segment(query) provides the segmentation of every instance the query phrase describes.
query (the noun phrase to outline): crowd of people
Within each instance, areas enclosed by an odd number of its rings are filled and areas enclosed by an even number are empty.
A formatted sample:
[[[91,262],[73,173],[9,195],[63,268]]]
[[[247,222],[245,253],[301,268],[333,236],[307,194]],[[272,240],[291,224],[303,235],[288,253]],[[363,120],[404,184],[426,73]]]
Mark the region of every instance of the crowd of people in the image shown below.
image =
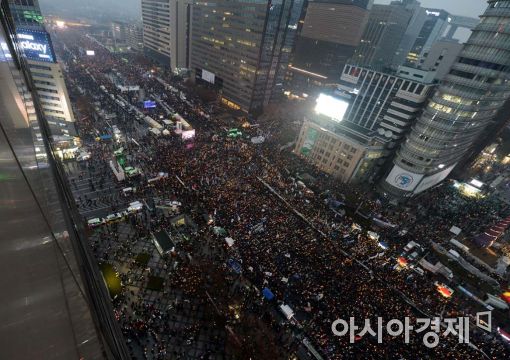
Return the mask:
[[[404,214],[383,207],[380,201],[365,196],[359,188],[338,183],[288,151],[278,151],[280,134],[295,125],[277,123],[288,119],[268,118],[260,121],[259,126],[243,128],[243,137],[229,138],[225,130],[234,125],[224,118],[214,116],[215,106],[205,104],[180,82],[168,80],[184,97],[169,89],[151,73],[151,67],[133,61],[125,62],[85,37],[72,33],[58,37],[67,46],[62,55],[68,65],[67,75],[73,85],[95,91],[102,84],[111,94],[122,95],[106,75],[113,69],[145,89],[147,94],[155,94],[196,129],[195,139],[184,141],[177,135],[162,137],[145,134],[136,139],[139,145],[129,144],[127,150],[134,162],[144,170],[136,197],[147,199],[156,196],[181,201],[183,212],[193,215],[199,228],[194,237],[195,241],[216,240],[211,246],[218,249],[209,260],[225,265],[231,259],[241,265],[241,277],[259,289],[269,288],[276,298],[275,305],[285,303],[295,312],[293,323],[328,359],[359,358],[369,359],[392,358],[451,358],[482,359],[481,351],[466,344],[459,344],[455,337],[441,335],[439,345],[433,348],[424,347],[421,335],[411,334],[409,339],[384,335],[379,343],[376,336],[357,333],[352,343],[348,335],[340,337],[332,333],[332,323],[337,319],[355,318],[360,331],[365,319],[369,319],[374,330],[379,316],[385,320],[410,318],[413,325],[418,318],[440,316],[447,318],[471,316],[453,299],[442,298],[435,289],[432,278],[394,269],[396,255],[408,237],[399,240],[394,234],[395,229],[377,229],[382,238],[391,237],[386,250],[382,250],[379,242],[352,225],[357,220],[351,212],[343,216],[330,209],[330,199],[356,198],[368,208],[391,221],[401,224],[408,220]],[[158,333],[168,331],[163,324],[168,318],[142,302],[129,305],[134,316],[122,311],[117,314],[127,337],[135,339],[140,329],[150,328],[154,345],[151,353],[165,358],[165,344],[158,341]],[[450,190],[441,190],[429,196],[437,196],[437,201],[426,201],[421,211],[426,212],[409,234],[425,237],[449,225],[450,204],[444,201]],[[490,358],[504,358],[509,350],[497,339],[474,330],[471,337],[472,343]],[[461,219],[465,229],[476,231],[481,226],[480,211],[488,211],[495,220],[504,209],[472,207],[467,203],[457,206],[465,211],[455,216]],[[160,215],[152,217],[141,216],[131,221],[138,230],[132,240],[149,236],[149,229],[169,228],[168,219]],[[80,135],[88,143],[92,143],[92,134],[109,130],[91,115],[79,120]],[[98,166],[111,158],[111,147],[97,144],[89,147]],[[132,117],[117,118],[119,127],[126,133],[135,133],[138,127]],[[214,233],[214,226],[224,228],[234,243],[230,246]],[[145,180],[161,172],[171,175],[149,186]],[[311,174],[314,180],[308,187],[296,177],[304,173]],[[167,113],[159,107],[149,111],[153,118],[168,117]],[[95,50],[95,57],[80,56],[79,47]],[[264,144],[252,144],[249,138],[263,134],[265,138]],[[137,97],[124,95],[133,106],[137,104]],[[190,286],[196,290],[202,283],[198,280]],[[350,247],[345,246],[345,238],[354,240]],[[122,251],[129,253],[129,242]]]

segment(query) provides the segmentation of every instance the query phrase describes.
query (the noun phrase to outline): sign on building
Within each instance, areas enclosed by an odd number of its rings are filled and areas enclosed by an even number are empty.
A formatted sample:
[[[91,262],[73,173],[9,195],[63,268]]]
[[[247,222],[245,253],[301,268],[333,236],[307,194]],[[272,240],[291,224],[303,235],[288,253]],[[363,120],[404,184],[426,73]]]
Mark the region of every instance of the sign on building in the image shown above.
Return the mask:
[[[56,59],[49,34],[43,30],[34,30],[22,28],[17,28],[17,36],[19,45],[27,59],[31,60],[55,63]]]
[[[423,177],[423,174],[416,174],[408,171],[402,168],[395,164],[392,170],[386,179],[386,181],[393,186],[402,190],[410,192],[416,188]]]

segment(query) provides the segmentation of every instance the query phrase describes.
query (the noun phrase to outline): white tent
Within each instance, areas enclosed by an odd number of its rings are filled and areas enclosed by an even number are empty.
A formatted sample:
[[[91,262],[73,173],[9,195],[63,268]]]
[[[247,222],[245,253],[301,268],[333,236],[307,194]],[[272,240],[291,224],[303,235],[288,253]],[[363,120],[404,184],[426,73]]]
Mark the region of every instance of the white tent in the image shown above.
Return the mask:
[[[450,230],[450,232],[451,232],[456,235],[459,235],[462,230],[458,227],[454,226],[452,226]]]
[[[289,321],[294,315],[294,313],[293,311],[290,307],[290,306],[283,304],[284,305],[280,305],[280,310]]]
[[[226,237],[225,240],[228,246],[231,247],[232,247],[235,242],[235,240],[229,237]]]

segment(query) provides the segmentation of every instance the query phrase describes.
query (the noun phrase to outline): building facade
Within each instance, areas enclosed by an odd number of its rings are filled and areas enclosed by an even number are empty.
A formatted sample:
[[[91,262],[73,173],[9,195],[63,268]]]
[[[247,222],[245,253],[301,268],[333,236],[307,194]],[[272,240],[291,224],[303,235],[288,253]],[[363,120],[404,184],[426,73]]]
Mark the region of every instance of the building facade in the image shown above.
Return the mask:
[[[66,85],[63,76],[61,67],[56,58],[50,36],[43,24],[43,18],[37,1],[27,0],[8,0],[15,25],[17,36],[31,73],[35,87],[40,99],[43,112],[48,123],[53,137],[62,142],[61,156],[72,157],[79,141],[76,137],[75,120]],[[38,119],[34,110],[29,104],[28,111],[28,120],[35,123]],[[32,94],[22,86],[21,89],[27,98],[31,98]]]
[[[126,44],[127,40],[128,24],[122,21],[121,21],[115,20],[117,21],[112,21],[111,27],[112,33],[112,37],[114,41],[114,45],[116,48],[118,47]]]
[[[127,29],[127,45],[131,50],[136,51],[142,51],[143,49],[143,28],[138,24],[130,24]]]
[[[319,0],[308,2],[302,26],[297,37],[291,65],[290,66],[287,80],[289,89],[310,93],[309,89],[318,88],[337,83],[340,77],[342,68],[352,56],[359,43],[368,19],[369,13],[373,0]]]
[[[418,35],[407,56],[407,60],[414,63],[418,63],[424,51],[428,50],[432,45],[434,43],[443,36],[449,24],[448,20],[450,16],[446,11],[439,9],[426,9],[425,12],[426,17]]]
[[[165,66],[169,67],[173,70],[184,68],[189,68],[190,36],[191,26],[191,0],[142,0],[143,44],[145,53],[149,56]]]
[[[77,136],[75,125],[75,119],[61,67],[59,63],[43,62],[28,60],[27,62],[42,106],[43,112],[54,136],[67,136],[70,138]],[[36,118],[35,112],[30,112],[28,116]]]
[[[456,61],[409,134],[397,153],[393,167],[381,186],[384,192],[396,197],[410,197],[429,188],[434,186],[444,180],[463,157],[470,153],[472,147],[487,127],[491,125],[496,115],[510,96],[510,69],[508,61],[510,57],[510,29],[508,24],[510,19],[510,1],[490,1],[488,8],[481,17],[481,21],[475,28]]]
[[[349,182],[360,166],[362,161],[367,157],[367,149],[363,144],[348,137],[322,126],[317,122],[307,118],[303,124],[294,149],[294,152],[316,166],[321,170],[339,179],[343,182]]]
[[[434,86],[434,74],[411,68],[401,68],[401,76],[394,75],[352,65],[346,65],[336,91],[328,100],[328,109],[345,108],[344,112],[334,118],[320,112],[309,115],[298,139],[295,151],[325,171],[345,181],[360,182],[374,182],[379,178],[401,142],[420,113]],[[318,138],[316,150],[314,141],[306,141],[309,133],[308,128],[319,128],[319,134],[327,134],[327,142],[331,142],[333,146],[328,150],[320,148],[326,143]],[[309,155],[302,149],[305,144],[310,148]]]
[[[222,103],[235,109],[259,114],[275,93],[283,92],[283,84],[295,38],[296,31],[303,4],[303,0],[284,0],[270,1],[264,0],[242,1],[231,1],[221,0],[213,3],[198,1],[193,4],[191,67],[197,81],[211,86],[219,91]]]
[[[387,5],[375,4],[371,9],[367,25],[364,31],[359,45],[352,59],[352,62],[361,66],[370,67],[378,69],[382,69],[391,65],[402,41],[404,35],[413,16],[413,9],[398,1]]]
[[[429,71],[433,71],[436,73],[435,80],[442,80],[447,74],[463,48],[464,45],[455,40],[443,39],[434,43],[428,51],[423,52],[418,65],[420,68]]]
[[[426,10],[422,8],[420,2],[413,0],[404,0],[404,5],[408,10],[412,12],[412,16],[410,20],[406,30],[402,37],[391,64],[395,66],[401,65],[406,62],[407,57],[409,52],[413,46],[417,39],[426,20]]]
[[[0,316],[4,325],[0,329],[1,357],[7,359],[20,359],[37,358],[49,353],[54,359],[103,358],[106,351],[118,358],[124,358],[129,353],[112,350],[103,341],[109,335],[101,336],[98,332],[99,326],[92,302],[83,270],[85,266],[74,245],[80,243],[75,235],[75,229],[82,228],[81,219],[76,223],[72,222],[69,210],[63,200],[61,177],[57,176],[58,170],[49,139],[49,130],[42,120],[44,116],[33,88],[29,70],[21,50],[23,46],[19,40],[9,8],[10,2],[0,0],[0,129],[0,143],[2,179],[0,215],[2,222],[0,229],[0,242],[1,268],[4,274],[0,280],[2,288]],[[27,119],[30,107],[36,108],[38,123],[32,123]]]

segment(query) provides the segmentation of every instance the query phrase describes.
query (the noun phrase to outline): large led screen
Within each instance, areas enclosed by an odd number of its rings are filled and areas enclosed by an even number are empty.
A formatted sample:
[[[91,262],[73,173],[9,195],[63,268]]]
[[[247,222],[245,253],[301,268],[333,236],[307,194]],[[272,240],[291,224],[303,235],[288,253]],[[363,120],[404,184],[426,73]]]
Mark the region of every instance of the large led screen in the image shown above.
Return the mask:
[[[319,114],[324,115],[337,122],[341,122],[343,119],[347,110],[349,103],[343,100],[336,98],[332,96],[321,93],[316,101],[315,112]]]
[[[48,62],[56,62],[55,55],[52,46],[49,34],[44,31],[34,30],[21,28],[17,28],[17,32],[18,42],[26,58],[32,60]]]

